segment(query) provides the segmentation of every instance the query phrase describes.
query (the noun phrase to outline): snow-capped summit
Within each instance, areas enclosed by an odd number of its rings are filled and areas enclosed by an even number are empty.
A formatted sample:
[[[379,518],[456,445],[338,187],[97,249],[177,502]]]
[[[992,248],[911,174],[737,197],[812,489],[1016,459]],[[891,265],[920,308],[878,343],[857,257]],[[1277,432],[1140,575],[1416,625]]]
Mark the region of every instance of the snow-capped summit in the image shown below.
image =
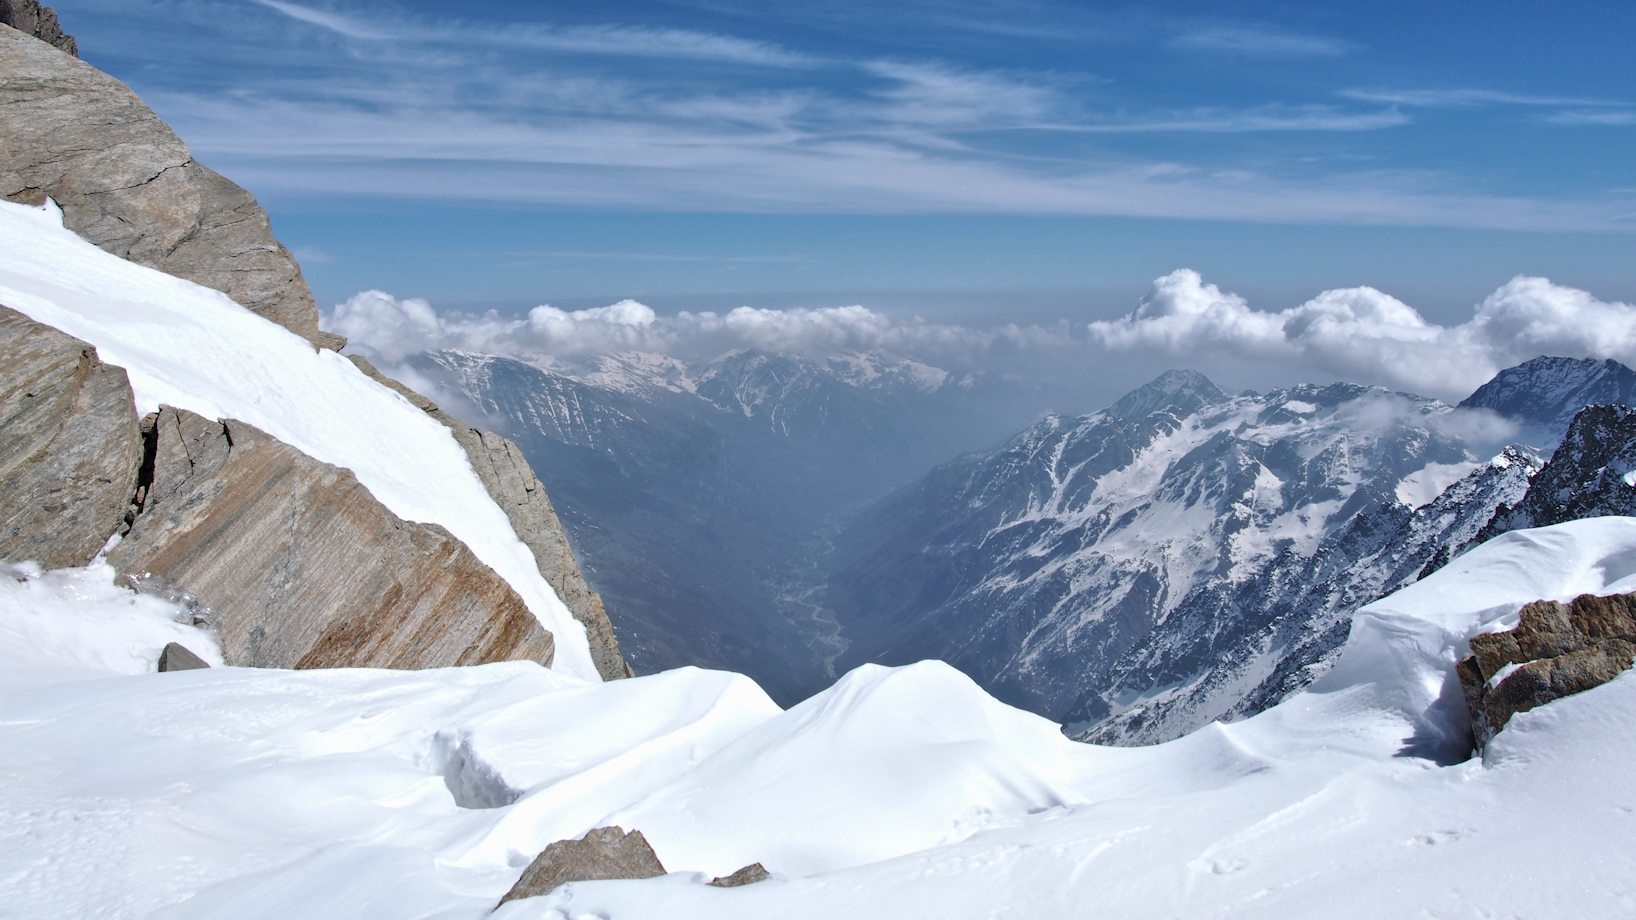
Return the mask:
[[[1228,396],[1200,372],[1189,370],[1168,370],[1150,382],[1125,395],[1106,409],[1107,414],[1130,421],[1137,421],[1156,411],[1167,410],[1179,416],[1185,416],[1203,407],[1225,401]]]
[[[1503,370],[1460,403],[1460,407],[1488,409],[1527,426],[1529,433],[1544,441],[1540,446],[1549,446],[1562,437],[1575,414],[1589,404],[1636,404],[1636,371],[1614,360],[1541,356]]]

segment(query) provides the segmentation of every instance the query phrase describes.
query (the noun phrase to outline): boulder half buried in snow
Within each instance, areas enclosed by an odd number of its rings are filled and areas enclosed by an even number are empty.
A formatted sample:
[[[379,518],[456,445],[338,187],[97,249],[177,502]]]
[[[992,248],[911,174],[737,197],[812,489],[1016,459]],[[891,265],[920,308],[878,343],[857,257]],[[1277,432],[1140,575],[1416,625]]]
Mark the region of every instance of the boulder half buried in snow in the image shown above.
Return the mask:
[[[555,642],[505,581],[441,526],[404,521],[389,511],[348,470],[322,463],[242,422],[216,421],[167,407],[143,424],[153,457],[143,503],[127,536],[108,554],[108,561],[127,577],[181,587],[207,611],[206,621],[217,631],[228,664],[267,667],[437,667],[519,659],[551,663]]]
[[[1480,634],[1470,640],[1472,654],[1459,663],[1458,672],[1479,747],[1484,746],[1516,714],[1610,681],[1631,666],[1636,654],[1636,596],[1622,594],[1603,597],[1585,594],[1566,604],[1543,599],[1521,607],[1518,626],[1510,631]]]
[[[157,663],[157,670],[162,673],[166,672],[209,668],[209,664],[196,654],[178,642],[170,642],[163,649]]]
[[[640,831],[627,832],[615,826],[593,829],[579,839],[558,841],[549,845],[532,861],[518,881],[499,903],[546,894],[563,884],[578,881],[651,878],[666,874],[664,867]]]

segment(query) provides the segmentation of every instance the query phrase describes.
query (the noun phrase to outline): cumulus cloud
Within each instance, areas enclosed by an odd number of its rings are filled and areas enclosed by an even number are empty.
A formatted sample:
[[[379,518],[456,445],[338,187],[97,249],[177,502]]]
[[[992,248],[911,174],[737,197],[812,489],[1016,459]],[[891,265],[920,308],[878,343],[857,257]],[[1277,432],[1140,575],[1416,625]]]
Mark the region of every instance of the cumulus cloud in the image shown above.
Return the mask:
[[[1488,296],[1465,323],[1446,325],[1430,322],[1413,307],[1370,286],[1327,291],[1298,306],[1275,312],[1255,309],[1245,299],[1204,281],[1196,271],[1181,269],[1156,280],[1150,292],[1133,312],[1117,320],[1092,322],[1087,328],[1091,340],[1105,347],[1190,357],[1197,361],[1225,358],[1295,362],[1359,382],[1382,384],[1445,399],[1460,399],[1502,369],[1541,354],[1615,359],[1636,364],[1636,306],[1601,301],[1586,292],[1534,277],[1518,276]]]
[[[605,307],[569,311],[547,305],[536,306],[521,317],[506,317],[494,311],[479,313],[440,311],[423,299],[400,299],[379,290],[361,292],[323,314],[323,328],[347,336],[355,350],[391,365],[419,352],[450,348],[530,359],[575,354],[639,351],[666,353],[685,358],[712,358],[732,349],[745,348],[781,353],[824,354],[859,351],[889,351],[959,367],[984,357],[1084,344],[1084,335],[1065,322],[1051,326],[1006,324],[982,328],[931,322],[921,318],[898,319],[858,305],[820,308],[767,309],[742,306],[723,313],[704,311],[661,316],[645,305],[630,299]]]

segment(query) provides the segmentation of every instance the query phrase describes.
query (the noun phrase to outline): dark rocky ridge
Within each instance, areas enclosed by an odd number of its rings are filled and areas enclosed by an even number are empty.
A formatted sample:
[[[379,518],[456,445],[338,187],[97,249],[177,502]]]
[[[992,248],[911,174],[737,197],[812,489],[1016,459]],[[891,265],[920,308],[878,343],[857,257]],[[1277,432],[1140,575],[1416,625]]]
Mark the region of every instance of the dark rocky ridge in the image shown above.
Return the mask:
[[[36,0],[0,0],[0,25],[5,25],[38,39],[72,56],[78,56],[77,42],[73,36],[64,33],[54,8],[43,6]]]

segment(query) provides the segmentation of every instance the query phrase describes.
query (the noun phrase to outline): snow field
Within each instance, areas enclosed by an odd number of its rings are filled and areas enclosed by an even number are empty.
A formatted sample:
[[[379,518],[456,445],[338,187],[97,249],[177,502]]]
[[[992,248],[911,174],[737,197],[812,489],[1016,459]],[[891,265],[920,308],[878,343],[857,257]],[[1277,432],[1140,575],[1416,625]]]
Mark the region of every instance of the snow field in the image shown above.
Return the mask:
[[[44,209],[0,203],[0,303],[95,346],[103,361],[126,369],[141,413],[169,404],[211,419],[230,418],[244,421],[319,460],[351,470],[382,504],[402,519],[443,525],[507,581],[556,640],[555,670],[588,680],[598,680],[584,632],[539,573],[535,560],[483,486],[450,432],[397,394],[371,380],[338,353],[316,349],[300,337],[244,309],[218,292],[109,255],[63,228],[54,205]]]
[[[1636,795],[1624,778],[1636,745],[1628,730],[1636,686],[1631,677],[1518,717],[1480,760],[1451,763],[1462,714],[1444,706],[1448,672],[1473,633],[1504,627],[1526,600],[1636,589],[1636,518],[1606,518],[1502,536],[1407,590],[1366,608],[1336,669],[1315,687],[1256,717],[1146,749],[1101,748],[1067,742],[1050,722],[999,704],[944,664],[859,668],[821,695],[782,713],[746,677],[691,669],[590,686],[524,662],[428,672],[215,670],[58,682],[0,693],[0,903],[20,916],[481,918],[545,843],[608,823],[643,830],[673,874],[657,880],[574,884],[499,911],[502,918],[1012,917],[1016,918],[1526,916],[1626,916],[1636,901]],[[93,611],[138,618],[127,593],[113,589],[81,599],[84,629],[99,629]],[[741,890],[716,890],[702,881],[759,860],[776,878]],[[74,577],[31,582],[41,605],[75,602]],[[86,677],[76,652],[62,666]]]

